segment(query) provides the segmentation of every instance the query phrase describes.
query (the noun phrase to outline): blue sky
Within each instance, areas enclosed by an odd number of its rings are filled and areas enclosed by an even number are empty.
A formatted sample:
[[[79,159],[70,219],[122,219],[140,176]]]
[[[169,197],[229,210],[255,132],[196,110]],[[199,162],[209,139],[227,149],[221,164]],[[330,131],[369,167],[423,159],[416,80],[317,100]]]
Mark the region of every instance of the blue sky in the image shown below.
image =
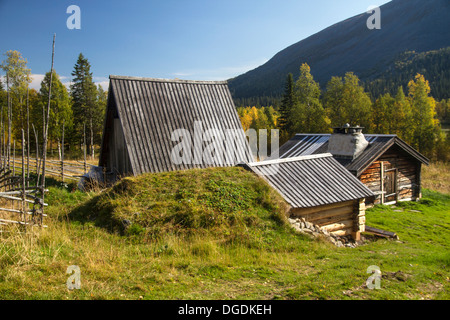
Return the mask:
[[[80,52],[90,61],[95,81],[107,87],[109,74],[161,78],[175,78],[197,80],[225,80],[253,69],[264,63],[281,50],[335,23],[364,12],[372,5],[380,6],[389,0],[239,0],[148,0],[105,1],[99,0],[52,0],[0,0],[0,28],[2,32],[0,44],[1,61],[5,58],[4,53],[8,50],[19,50],[28,61],[34,80],[31,86],[38,89],[44,73],[50,70],[52,35],[56,32],[55,69],[66,84],[70,82],[73,67]],[[78,5],[81,10],[81,30],[69,30],[65,24],[70,15],[66,11],[69,5]]]

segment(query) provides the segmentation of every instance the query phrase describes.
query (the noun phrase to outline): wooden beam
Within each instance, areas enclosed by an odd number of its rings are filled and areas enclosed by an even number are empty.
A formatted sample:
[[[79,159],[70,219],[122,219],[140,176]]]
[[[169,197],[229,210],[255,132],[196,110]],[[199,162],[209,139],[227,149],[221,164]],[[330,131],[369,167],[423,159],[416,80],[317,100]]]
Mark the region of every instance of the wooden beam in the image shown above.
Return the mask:
[[[351,213],[340,215],[332,216],[321,219],[308,220],[308,221],[321,227],[334,224],[339,222],[348,220],[352,218],[352,212],[349,212]]]
[[[376,235],[381,237],[390,238],[398,238],[398,236],[396,234],[396,233],[379,229],[368,226],[366,226],[365,232]]]
[[[381,172],[380,176],[381,194],[381,204],[384,204],[385,200],[384,189],[384,163],[382,160],[380,163],[380,168]]]
[[[329,225],[323,227],[321,228],[329,232],[332,232],[345,229],[348,228],[352,228],[354,223],[352,219],[348,220],[342,221],[341,222]]]
[[[9,223],[24,225],[39,226],[38,224],[25,223],[20,221],[16,221],[3,219],[0,219],[0,222]],[[46,225],[42,225],[42,227],[47,228],[47,226]]]
[[[351,206],[353,205],[353,201],[347,201],[345,202],[341,202],[328,205],[320,206],[321,207],[301,208],[296,208],[291,210],[291,215],[294,216],[298,217],[302,217],[306,215],[324,211],[332,209],[344,207]]]
[[[330,233],[337,236],[344,236],[352,234],[352,228],[347,228],[343,229],[331,232]]]

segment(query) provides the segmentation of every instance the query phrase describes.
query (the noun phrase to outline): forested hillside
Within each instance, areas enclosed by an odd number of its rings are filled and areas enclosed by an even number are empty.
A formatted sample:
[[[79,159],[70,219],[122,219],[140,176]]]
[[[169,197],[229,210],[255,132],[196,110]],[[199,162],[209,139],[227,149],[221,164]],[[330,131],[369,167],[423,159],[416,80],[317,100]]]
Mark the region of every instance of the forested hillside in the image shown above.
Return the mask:
[[[296,79],[299,75],[299,66],[306,62],[311,68],[314,77],[323,90],[332,76],[343,77],[346,72],[353,72],[364,83],[379,79],[385,79],[388,90],[395,91],[400,84],[406,88],[407,81],[417,73],[423,74],[430,82],[433,96],[439,100],[446,98],[450,89],[448,85],[448,50],[433,52],[450,46],[450,18],[450,0],[394,0],[381,7],[381,30],[371,30],[367,29],[367,20],[371,15],[364,13],[338,23],[281,51],[263,65],[228,81],[234,98],[248,103],[251,98],[255,102],[262,97],[280,97],[283,92],[283,87],[286,76],[291,72]],[[379,84],[372,85],[375,97],[384,92],[384,82],[381,80]],[[393,78],[387,77],[394,70]],[[427,72],[421,71],[425,66]]]
[[[371,98],[360,79],[353,72],[347,72],[344,77],[331,77],[323,91],[312,75],[311,68],[305,63],[299,69],[301,74],[296,80],[292,74],[288,75],[284,83],[284,92],[282,97],[277,103],[276,107],[268,106],[241,106],[237,108],[244,130],[250,129],[280,129],[281,145],[297,133],[326,133],[331,132],[331,128],[341,126],[346,123],[363,126],[365,133],[386,134],[395,134],[429,158],[441,161],[450,161],[450,137],[442,129],[442,124],[447,125],[449,121],[450,99],[436,100],[432,95],[429,81],[420,72],[403,80],[407,83],[404,90],[402,86],[394,87],[392,94],[388,92]]]
[[[409,81],[418,73],[423,74],[430,84],[431,92],[432,96],[439,100],[450,98],[450,47],[437,50],[419,53],[412,51],[402,53],[387,69],[383,74],[376,79],[366,81],[366,90],[371,93],[373,98],[385,93],[395,94],[398,87],[402,86],[405,90]]]

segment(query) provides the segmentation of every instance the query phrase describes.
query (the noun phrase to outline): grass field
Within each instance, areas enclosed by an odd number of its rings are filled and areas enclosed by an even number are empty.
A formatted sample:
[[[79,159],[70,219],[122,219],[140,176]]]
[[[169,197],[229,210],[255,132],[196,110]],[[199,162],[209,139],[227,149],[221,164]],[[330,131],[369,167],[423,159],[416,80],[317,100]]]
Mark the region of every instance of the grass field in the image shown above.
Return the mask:
[[[423,175],[422,179],[423,179],[422,183],[424,188],[440,192],[446,194],[450,194],[450,165],[440,162],[433,164],[429,166],[424,166],[422,174]]]
[[[443,169],[428,168],[424,173],[424,185],[430,188],[436,187],[440,192],[424,189],[421,202],[402,203],[394,207],[378,206],[367,211],[367,225],[398,233],[399,241],[371,238],[363,245],[356,248],[338,248],[322,240],[312,240],[296,233],[287,225],[283,216],[285,205],[281,198],[258,178],[241,169],[211,169],[143,176],[127,179],[112,189],[87,193],[75,190],[73,185],[64,188],[54,181],[47,198],[49,204],[46,230],[34,229],[26,234],[11,230],[0,235],[0,299],[450,299],[450,275],[450,220],[449,215],[450,193],[442,193],[449,188],[435,174]],[[81,290],[68,290],[66,269],[72,265],[78,265],[81,271]],[[382,272],[381,289],[370,290],[365,285],[369,275],[366,270],[371,266],[378,266]]]

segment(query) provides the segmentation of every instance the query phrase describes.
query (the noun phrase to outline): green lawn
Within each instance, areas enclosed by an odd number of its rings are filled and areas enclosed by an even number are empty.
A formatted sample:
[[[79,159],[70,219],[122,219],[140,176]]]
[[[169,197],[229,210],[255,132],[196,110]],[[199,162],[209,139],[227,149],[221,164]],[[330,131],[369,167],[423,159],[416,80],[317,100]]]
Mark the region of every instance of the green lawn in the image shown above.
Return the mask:
[[[49,227],[22,234],[14,231],[2,233],[0,237],[0,299],[449,299],[450,225],[449,211],[450,195],[424,190],[424,198],[418,203],[402,203],[395,207],[379,206],[367,211],[367,225],[398,233],[399,241],[371,238],[362,246],[355,248],[338,248],[322,240],[311,240],[294,232],[283,219],[284,203],[264,182],[242,169],[212,169],[144,176],[127,180],[107,191],[86,193],[52,185],[47,199],[50,204],[46,221]],[[81,289],[71,291],[66,288],[66,268],[72,265],[80,266],[81,273]],[[365,285],[368,278],[367,267],[377,265],[382,271],[381,288],[370,290]],[[125,230],[122,219],[130,220],[131,226]]]

